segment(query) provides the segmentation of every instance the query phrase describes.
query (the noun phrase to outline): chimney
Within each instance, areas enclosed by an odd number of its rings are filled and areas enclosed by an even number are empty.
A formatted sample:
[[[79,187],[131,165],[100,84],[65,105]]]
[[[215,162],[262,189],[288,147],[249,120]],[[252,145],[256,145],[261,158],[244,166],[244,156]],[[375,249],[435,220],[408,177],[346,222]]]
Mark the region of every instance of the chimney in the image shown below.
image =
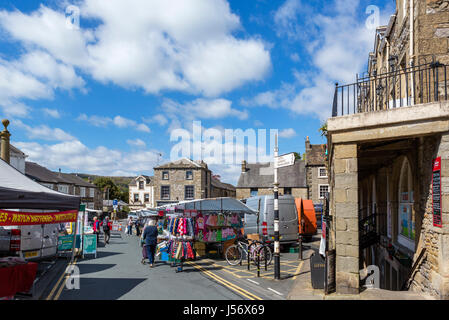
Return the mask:
[[[242,173],[245,173],[247,170],[246,164],[247,164],[245,160],[243,160],[242,163],[241,167],[242,169]]]
[[[1,144],[0,151],[0,155],[1,159],[2,159],[9,164],[10,164],[10,137],[11,135],[7,129],[8,125],[10,124],[9,120],[3,118],[2,122],[4,129],[0,134]]]
[[[306,150],[306,151],[311,149],[311,143],[310,145],[309,135],[308,137],[307,135],[305,144]]]

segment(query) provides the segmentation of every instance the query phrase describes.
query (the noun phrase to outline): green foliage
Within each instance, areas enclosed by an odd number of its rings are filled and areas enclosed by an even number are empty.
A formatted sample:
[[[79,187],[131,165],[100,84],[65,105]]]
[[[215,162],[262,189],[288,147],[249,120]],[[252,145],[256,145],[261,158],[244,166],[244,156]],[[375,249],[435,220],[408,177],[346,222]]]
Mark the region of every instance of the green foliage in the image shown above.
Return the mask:
[[[105,201],[108,197],[108,193],[107,190],[109,190],[109,200],[115,200],[113,199],[121,200],[127,203],[128,203],[129,197],[128,192],[127,190],[123,190],[117,186],[113,180],[111,178],[107,177],[99,177],[94,180],[94,184],[100,188],[100,190],[104,192],[105,196]]]
[[[294,152],[295,158],[295,160],[301,160],[301,156],[300,153],[296,152]]]
[[[321,136],[327,136],[327,122],[323,124],[318,130],[320,133],[321,131]]]

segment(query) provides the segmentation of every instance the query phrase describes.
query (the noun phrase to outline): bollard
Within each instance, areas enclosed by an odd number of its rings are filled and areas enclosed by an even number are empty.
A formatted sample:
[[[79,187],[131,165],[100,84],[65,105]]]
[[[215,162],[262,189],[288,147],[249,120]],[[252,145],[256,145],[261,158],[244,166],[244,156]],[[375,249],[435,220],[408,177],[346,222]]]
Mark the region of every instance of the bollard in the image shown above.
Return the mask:
[[[299,260],[303,260],[302,247],[302,237],[304,236],[300,235],[299,238],[299,248],[298,252],[299,256]]]

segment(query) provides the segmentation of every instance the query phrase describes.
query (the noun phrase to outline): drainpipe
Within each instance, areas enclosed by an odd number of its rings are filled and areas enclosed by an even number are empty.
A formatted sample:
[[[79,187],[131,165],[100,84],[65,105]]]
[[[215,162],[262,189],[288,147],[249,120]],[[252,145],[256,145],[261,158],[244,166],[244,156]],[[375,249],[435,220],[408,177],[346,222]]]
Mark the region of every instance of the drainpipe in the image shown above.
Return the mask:
[[[10,137],[11,135],[7,129],[8,125],[10,124],[9,120],[5,119],[1,121],[5,129],[1,132],[0,131],[1,146],[0,155],[1,159],[2,159],[9,164],[10,164]]]
[[[409,47],[410,63],[410,67],[414,67],[414,0],[409,0],[410,2],[410,7],[409,20],[410,24],[409,29],[410,34],[409,37]],[[414,105],[414,99],[415,91],[413,79],[413,74],[411,71],[410,75],[411,91],[411,105]]]

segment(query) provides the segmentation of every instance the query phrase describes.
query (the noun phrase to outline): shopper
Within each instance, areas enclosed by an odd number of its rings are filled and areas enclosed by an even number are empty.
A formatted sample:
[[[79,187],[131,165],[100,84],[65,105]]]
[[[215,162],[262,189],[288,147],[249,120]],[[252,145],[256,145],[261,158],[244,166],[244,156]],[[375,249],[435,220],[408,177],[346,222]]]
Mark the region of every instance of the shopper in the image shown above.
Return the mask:
[[[93,226],[94,235],[95,233],[97,237],[97,246],[99,242],[100,228],[100,223],[97,217],[95,215],[94,219]]]
[[[138,218],[135,223],[136,235],[136,236],[140,236],[140,232],[141,218]]]
[[[132,228],[133,222],[131,217],[129,217],[128,220],[128,228],[127,232],[128,230],[128,235],[132,235]]]
[[[145,245],[147,250],[147,254],[151,268],[153,267],[155,254],[156,250],[157,242],[158,231],[156,225],[156,221],[152,219],[148,222],[148,223],[144,230],[143,234],[143,238],[145,241]]]
[[[105,244],[109,244],[110,236],[110,231],[112,228],[112,221],[111,223],[108,216],[106,216],[103,222],[103,229],[105,236]]]

